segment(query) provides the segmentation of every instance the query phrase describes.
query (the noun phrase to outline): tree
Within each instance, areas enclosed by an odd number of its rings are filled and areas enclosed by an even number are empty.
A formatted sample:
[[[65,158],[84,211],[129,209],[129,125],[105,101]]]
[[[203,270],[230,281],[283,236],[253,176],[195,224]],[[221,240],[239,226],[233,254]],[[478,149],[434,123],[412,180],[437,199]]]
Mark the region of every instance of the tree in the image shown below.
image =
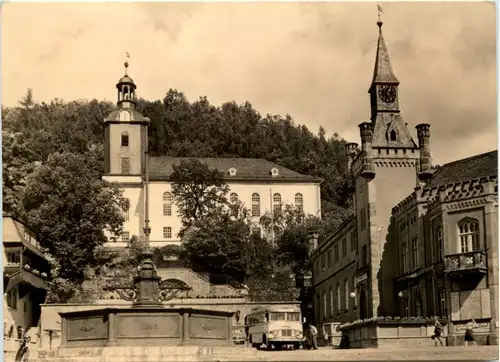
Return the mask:
[[[86,279],[86,268],[95,268],[103,262],[98,250],[107,240],[105,233],[109,232],[113,236],[119,235],[124,220],[121,210],[127,205],[116,186],[101,180],[99,172],[102,153],[102,149],[97,147],[89,150],[84,154],[76,154],[68,152],[52,154],[45,163],[36,167],[33,173],[28,178],[20,197],[22,218],[34,232],[40,245],[52,255],[58,267],[56,277],[71,283],[80,283]]]
[[[185,232],[181,252],[181,258],[190,261],[192,266],[196,266],[201,267],[212,274],[224,274],[229,276],[239,282],[243,282],[248,272],[248,266],[251,262],[252,249],[250,241],[250,227],[242,221],[238,220],[234,220],[228,212],[223,211],[218,214],[213,214],[203,219],[195,220],[192,224],[190,229]]]
[[[201,219],[206,219],[213,215],[220,213],[221,209],[228,205],[227,196],[229,188],[224,182],[222,173],[215,169],[211,169],[207,164],[195,159],[191,159],[187,161],[183,160],[177,165],[173,164],[173,172],[170,178],[172,185],[172,193],[174,197],[182,223],[182,228],[178,236],[182,237],[188,228]]]

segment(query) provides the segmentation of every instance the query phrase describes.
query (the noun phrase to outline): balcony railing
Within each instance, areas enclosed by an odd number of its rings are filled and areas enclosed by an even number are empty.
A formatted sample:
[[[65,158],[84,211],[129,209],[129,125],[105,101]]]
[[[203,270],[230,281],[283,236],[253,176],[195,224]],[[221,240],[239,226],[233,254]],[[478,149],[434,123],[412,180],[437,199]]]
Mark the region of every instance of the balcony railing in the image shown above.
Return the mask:
[[[20,262],[16,262],[8,261],[5,263],[5,267],[10,268],[19,268],[20,266]]]
[[[462,272],[473,271],[486,272],[487,268],[486,255],[486,250],[477,250],[475,251],[469,252],[450,255],[445,256],[445,272],[451,273],[452,272]]]

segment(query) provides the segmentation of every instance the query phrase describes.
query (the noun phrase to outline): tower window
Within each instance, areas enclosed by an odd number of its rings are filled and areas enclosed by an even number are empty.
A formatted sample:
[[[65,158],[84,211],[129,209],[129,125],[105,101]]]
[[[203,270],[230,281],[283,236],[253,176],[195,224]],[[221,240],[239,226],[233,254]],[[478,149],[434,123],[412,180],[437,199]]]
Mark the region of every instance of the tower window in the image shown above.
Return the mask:
[[[389,134],[390,141],[397,141],[397,135],[395,130],[391,130]]]
[[[128,158],[122,158],[121,161],[121,166],[122,174],[130,174],[130,159]]]
[[[129,137],[127,133],[125,131],[123,134],[122,132],[121,139],[121,146],[125,147],[129,146]]]

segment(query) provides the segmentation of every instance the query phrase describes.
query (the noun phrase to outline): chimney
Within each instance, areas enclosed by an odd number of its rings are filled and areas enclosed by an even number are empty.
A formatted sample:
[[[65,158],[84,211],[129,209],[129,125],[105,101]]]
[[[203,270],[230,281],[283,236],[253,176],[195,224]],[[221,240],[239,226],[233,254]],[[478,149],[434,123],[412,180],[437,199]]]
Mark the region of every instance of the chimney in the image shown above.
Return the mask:
[[[430,147],[430,124],[420,124],[416,126],[420,152],[419,173],[418,177],[420,181],[424,183],[428,181],[432,177],[433,173],[432,169]]]
[[[375,169],[372,156],[373,127],[372,122],[364,122],[359,125],[362,144],[361,146],[363,154],[363,164],[361,172],[361,175],[369,181],[375,177]]]

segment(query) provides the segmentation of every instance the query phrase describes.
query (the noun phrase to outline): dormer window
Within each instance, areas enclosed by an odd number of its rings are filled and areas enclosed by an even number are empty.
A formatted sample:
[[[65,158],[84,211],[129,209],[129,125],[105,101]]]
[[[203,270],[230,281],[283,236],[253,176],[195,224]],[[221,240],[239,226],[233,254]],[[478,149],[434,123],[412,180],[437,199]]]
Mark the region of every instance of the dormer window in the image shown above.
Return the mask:
[[[271,176],[275,177],[279,175],[279,170],[276,168],[272,168],[271,171]]]
[[[228,173],[229,173],[230,176],[236,176],[237,172],[236,168],[232,167],[233,168],[230,168]]]

